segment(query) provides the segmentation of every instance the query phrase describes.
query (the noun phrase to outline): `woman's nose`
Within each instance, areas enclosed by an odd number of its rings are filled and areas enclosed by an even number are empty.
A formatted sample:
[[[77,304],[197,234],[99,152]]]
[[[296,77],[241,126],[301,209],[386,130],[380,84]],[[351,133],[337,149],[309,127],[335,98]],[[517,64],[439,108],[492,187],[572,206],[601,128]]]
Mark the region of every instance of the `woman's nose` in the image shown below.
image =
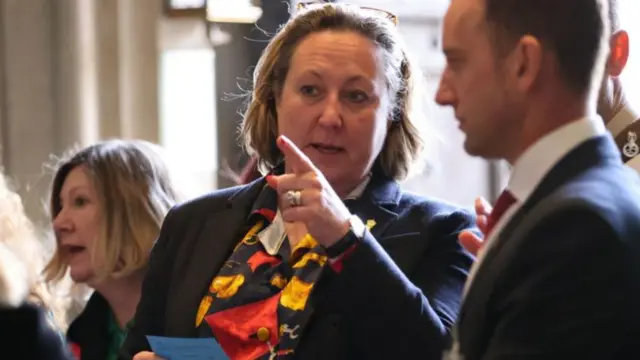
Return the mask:
[[[64,209],[61,209],[58,213],[54,218],[52,223],[54,231],[58,232],[68,230],[71,226],[70,220],[69,219]]]
[[[336,127],[340,127],[342,124],[341,106],[339,97],[336,93],[335,95],[328,96],[325,102],[323,110],[319,120],[319,123],[324,126],[335,128]]]

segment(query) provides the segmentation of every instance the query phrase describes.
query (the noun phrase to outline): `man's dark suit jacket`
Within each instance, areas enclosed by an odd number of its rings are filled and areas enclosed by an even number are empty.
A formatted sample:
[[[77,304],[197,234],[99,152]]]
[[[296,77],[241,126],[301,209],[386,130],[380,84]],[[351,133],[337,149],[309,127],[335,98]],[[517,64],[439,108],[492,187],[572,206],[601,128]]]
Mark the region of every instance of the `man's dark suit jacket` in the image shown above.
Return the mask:
[[[314,311],[296,351],[297,359],[440,359],[449,339],[450,329],[457,318],[463,286],[473,259],[460,245],[457,238],[460,231],[474,226],[474,217],[469,213],[449,205],[402,192],[396,182],[374,174],[365,192],[351,207],[351,211],[365,221],[373,218],[376,224],[345,262],[342,272],[335,274],[328,268],[309,299]],[[127,359],[143,350],[150,350],[144,335],[179,337],[199,337],[194,323],[198,306],[211,280],[217,273],[243,235],[250,209],[265,183],[263,178],[251,184],[218,191],[175,208],[167,215],[159,238],[152,252],[141,298],[133,326],[123,346],[121,359]]]
[[[24,303],[21,307],[14,308],[0,307],[0,347],[2,351],[0,358],[4,359],[25,360],[72,360],[71,355],[60,335],[51,328],[47,321],[46,316],[42,310],[34,305]]]
[[[618,150],[609,134],[586,141],[560,160],[546,176],[531,196],[516,213],[500,233],[496,243],[487,253],[465,298],[457,328],[457,336],[463,360],[533,359],[625,359],[638,358],[637,350],[640,340],[640,184],[637,174],[623,165]]]

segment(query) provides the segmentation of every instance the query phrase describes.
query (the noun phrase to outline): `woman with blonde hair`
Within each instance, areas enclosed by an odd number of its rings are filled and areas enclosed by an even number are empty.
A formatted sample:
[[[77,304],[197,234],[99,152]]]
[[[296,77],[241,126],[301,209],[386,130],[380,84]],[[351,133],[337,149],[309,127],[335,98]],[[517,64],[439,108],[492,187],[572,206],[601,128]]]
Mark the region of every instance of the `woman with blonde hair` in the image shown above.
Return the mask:
[[[31,360],[36,359],[59,360],[70,360],[70,354],[58,331],[51,326],[50,316],[43,307],[36,304],[29,300],[29,277],[28,264],[23,258],[19,258],[5,243],[0,242],[0,334],[0,345],[5,353],[11,353],[11,360]]]
[[[133,317],[140,294],[142,280],[146,272],[148,256],[155,240],[158,236],[163,218],[179,198],[166,163],[158,146],[141,140],[110,140],[95,144],[69,155],[59,165],[53,181],[50,203],[51,216],[57,244],[55,254],[47,266],[46,273],[49,280],[59,280],[67,271],[74,283],[85,284],[95,290],[81,314],[69,326],[67,337],[77,358],[97,360],[114,360],[126,333],[126,325]]]
[[[50,254],[44,241],[44,237],[40,237],[34,225],[25,213],[22,201],[19,195],[11,189],[4,174],[0,174],[0,243],[4,244],[8,250],[12,252],[25,268],[26,280],[28,292],[26,301],[42,308],[45,312],[51,325],[58,331],[65,332],[67,323],[65,309],[67,305],[64,299],[64,291],[57,292],[58,287],[53,284],[48,284],[42,274]]]
[[[134,324],[123,346],[123,359],[145,360],[174,354],[154,353],[146,335],[207,338],[233,360],[266,359],[441,359],[456,318],[467,274],[473,259],[456,240],[460,231],[475,226],[471,213],[451,205],[402,191],[399,182],[410,173],[424,145],[417,125],[425,119],[420,111],[422,75],[408,56],[396,27],[397,18],[386,11],[339,4],[302,4],[300,10],[271,40],[255,69],[253,94],[241,128],[242,139],[267,175],[246,185],[220,190],[177,207],[168,214],[152,254]]]
[[[0,174],[0,334],[0,343],[5,352],[10,351],[14,353],[11,359],[67,359],[68,354],[61,334],[66,326],[64,309],[65,305],[52,286],[46,283],[41,273],[49,256],[42,241],[38,236],[33,224],[25,213],[21,199],[18,194],[9,188],[4,174]]]

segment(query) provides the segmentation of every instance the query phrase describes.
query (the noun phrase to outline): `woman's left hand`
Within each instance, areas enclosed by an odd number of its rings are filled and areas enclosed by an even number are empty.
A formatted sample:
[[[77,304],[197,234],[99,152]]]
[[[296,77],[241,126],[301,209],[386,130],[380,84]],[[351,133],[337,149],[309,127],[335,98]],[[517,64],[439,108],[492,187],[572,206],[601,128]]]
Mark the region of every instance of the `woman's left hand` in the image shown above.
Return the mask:
[[[290,140],[284,136],[280,136],[277,140],[277,144],[284,155],[286,164],[292,173],[288,173],[278,176],[267,176],[267,183],[277,191],[279,198],[280,210],[285,222],[299,222],[305,225],[309,233],[317,242],[325,247],[329,247],[345,236],[349,230],[350,212],[319,170],[314,165],[306,155]],[[299,205],[293,207],[287,195],[289,191],[300,191]]]

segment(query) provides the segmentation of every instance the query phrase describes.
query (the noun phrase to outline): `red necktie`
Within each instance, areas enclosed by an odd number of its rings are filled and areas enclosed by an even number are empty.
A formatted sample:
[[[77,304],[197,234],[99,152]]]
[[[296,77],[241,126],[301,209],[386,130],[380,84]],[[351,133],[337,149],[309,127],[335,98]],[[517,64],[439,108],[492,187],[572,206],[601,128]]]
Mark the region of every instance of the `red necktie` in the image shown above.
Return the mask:
[[[487,232],[486,236],[488,236],[500,219],[511,205],[512,205],[517,201],[510,191],[505,189],[500,195],[497,200],[492,211],[487,220]]]

